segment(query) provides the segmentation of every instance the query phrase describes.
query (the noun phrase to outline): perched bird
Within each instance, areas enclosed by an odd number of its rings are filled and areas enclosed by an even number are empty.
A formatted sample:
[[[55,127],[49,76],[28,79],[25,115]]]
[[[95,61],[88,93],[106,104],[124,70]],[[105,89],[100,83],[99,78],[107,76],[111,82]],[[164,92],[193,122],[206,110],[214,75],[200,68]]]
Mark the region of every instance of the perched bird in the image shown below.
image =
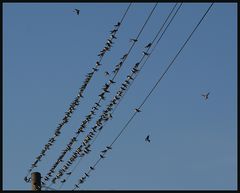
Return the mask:
[[[93,170],[94,170],[94,167],[90,166],[90,169]]]
[[[136,108],[135,110],[136,112],[140,112],[142,111],[138,108]]]
[[[124,54],[122,58],[119,58],[123,60],[124,59],[128,56],[128,54]]]
[[[112,34],[118,31],[115,29],[109,32]]]
[[[79,187],[76,183],[75,186],[76,188],[80,188]]]
[[[137,42],[139,40],[135,39],[130,39],[130,42]]]
[[[109,38],[107,42],[111,44],[113,44],[112,40],[110,39]]]
[[[111,35],[112,40],[113,39],[117,39],[115,35]]]
[[[145,141],[149,142],[150,144],[150,140],[149,136],[150,138],[149,134],[145,139]]]
[[[203,96],[205,100],[207,100],[210,93],[209,91],[207,94],[202,94],[202,96]]]
[[[144,56],[145,55],[149,55],[149,53],[143,51]]]
[[[152,44],[153,43],[150,43],[146,45],[145,48],[150,48]]]
[[[112,80],[109,80],[109,82],[113,84],[113,83],[117,83]]]
[[[86,173],[84,174],[88,177],[90,176]]]
[[[101,159],[102,158],[106,158],[104,156],[100,154]]]
[[[70,175],[71,175],[72,172],[69,172],[65,174]]]
[[[112,149],[112,147],[110,146],[106,146],[107,149]]]
[[[80,11],[79,9],[74,9],[73,13],[74,12],[76,12],[77,15],[79,15]]]
[[[101,107],[99,103],[94,103],[99,107]]]
[[[105,153],[107,152],[107,149],[104,150],[100,152]]]
[[[109,76],[110,75],[109,72],[105,71],[104,75],[105,73],[105,76]]]
[[[66,179],[64,179],[60,182],[62,183],[66,182]]]
[[[119,27],[121,23],[119,22],[115,25],[113,26],[115,27]]]

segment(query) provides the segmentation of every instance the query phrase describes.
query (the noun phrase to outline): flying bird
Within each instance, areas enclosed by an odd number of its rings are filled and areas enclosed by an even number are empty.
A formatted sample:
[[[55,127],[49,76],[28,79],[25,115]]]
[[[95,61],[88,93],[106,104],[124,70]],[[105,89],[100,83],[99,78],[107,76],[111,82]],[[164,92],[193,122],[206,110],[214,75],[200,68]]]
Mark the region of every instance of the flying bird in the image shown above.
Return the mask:
[[[79,15],[80,11],[79,9],[74,9],[73,13],[74,12],[76,12],[77,15]]]
[[[207,100],[210,93],[209,91],[207,94],[202,94],[202,96],[203,96],[205,100]]]
[[[150,144],[150,136],[148,135],[145,139],[145,141],[149,142]]]

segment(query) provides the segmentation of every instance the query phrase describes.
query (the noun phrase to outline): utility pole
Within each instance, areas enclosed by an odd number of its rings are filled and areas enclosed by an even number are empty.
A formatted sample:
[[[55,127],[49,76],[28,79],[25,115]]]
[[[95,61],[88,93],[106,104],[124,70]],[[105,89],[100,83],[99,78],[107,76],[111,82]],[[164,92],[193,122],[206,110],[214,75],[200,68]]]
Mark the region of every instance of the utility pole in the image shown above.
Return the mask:
[[[38,172],[33,172],[31,175],[32,189],[34,191],[41,191],[41,174]]]

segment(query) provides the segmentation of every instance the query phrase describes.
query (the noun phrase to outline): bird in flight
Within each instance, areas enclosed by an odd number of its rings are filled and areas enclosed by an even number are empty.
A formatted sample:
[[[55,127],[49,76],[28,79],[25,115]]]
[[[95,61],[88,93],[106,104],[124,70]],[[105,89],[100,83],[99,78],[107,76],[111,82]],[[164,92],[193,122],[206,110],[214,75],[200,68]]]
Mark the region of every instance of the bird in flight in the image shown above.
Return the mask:
[[[79,9],[74,9],[73,13],[74,12],[76,12],[77,15],[79,15],[80,11]]]
[[[210,93],[209,91],[207,94],[202,94],[202,96],[203,96],[205,100],[207,100]]]
[[[145,139],[145,141],[149,142],[150,144],[150,136],[148,135]]]

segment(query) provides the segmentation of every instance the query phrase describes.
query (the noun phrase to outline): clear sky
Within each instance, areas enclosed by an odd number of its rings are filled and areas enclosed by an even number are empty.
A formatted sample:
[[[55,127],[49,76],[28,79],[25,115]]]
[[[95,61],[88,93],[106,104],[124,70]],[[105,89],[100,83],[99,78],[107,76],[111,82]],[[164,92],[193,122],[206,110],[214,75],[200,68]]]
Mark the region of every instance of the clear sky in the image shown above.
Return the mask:
[[[191,190],[230,190],[237,189],[237,3],[215,3],[191,39],[161,82],[137,115],[114,145],[113,148],[99,164],[81,188],[85,190]],[[88,73],[98,59],[98,53],[103,48],[110,31],[123,15],[129,3],[3,3],[3,190],[31,190],[31,185],[23,180],[29,168],[55,130],[78,91]],[[99,152],[115,138],[133,113],[134,108],[140,105],[153,86],[177,52],[206,10],[211,3],[184,3],[155,50],[114,113],[113,118],[104,128],[92,147],[91,153],[83,159],[62,189],[71,190],[76,182],[99,157]],[[117,34],[112,50],[105,55],[99,70],[94,76],[84,93],[84,97],[68,124],[62,129],[62,133],[52,148],[46,155],[35,170],[45,175],[97,100],[102,87],[109,78],[104,75],[105,70],[110,72],[132,45],[129,40],[137,35],[154,5],[153,3],[136,3],[131,6]],[[112,86],[104,104],[109,102],[135,63],[141,58],[144,46],[152,40],[172,7],[174,3],[159,3],[135,46],[115,79],[117,83]],[[201,94],[210,92],[209,99],[205,101]],[[147,143],[143,140],[149,134],[152,143]],[[80,14],[76,15],[72,10],[76,8],[80,9]],[[79,144],[87,132],[79,136]],[[52,188],[58,189],[58,184]]]

